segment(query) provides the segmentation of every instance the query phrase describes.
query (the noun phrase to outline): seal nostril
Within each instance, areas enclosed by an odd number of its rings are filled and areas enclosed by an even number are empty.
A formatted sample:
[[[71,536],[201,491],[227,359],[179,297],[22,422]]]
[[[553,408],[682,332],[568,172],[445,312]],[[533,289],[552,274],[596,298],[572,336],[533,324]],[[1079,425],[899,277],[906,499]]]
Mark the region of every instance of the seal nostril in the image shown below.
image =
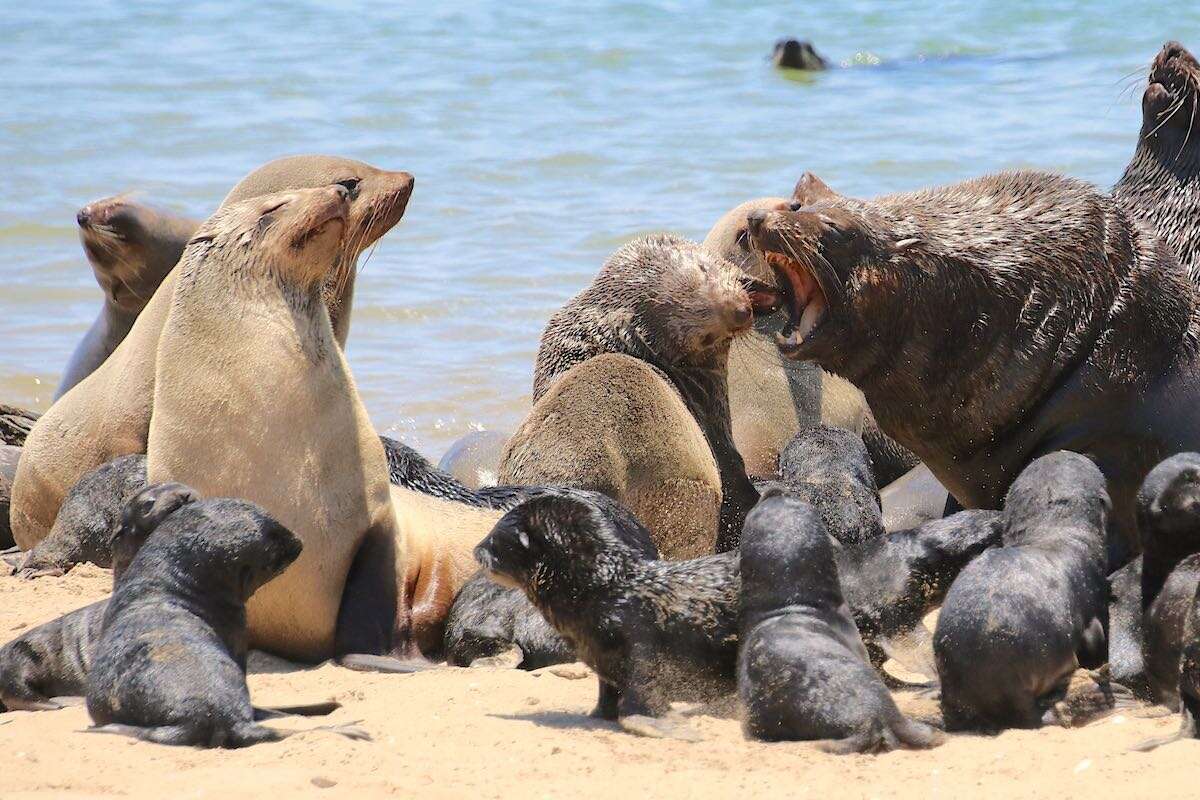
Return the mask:
[[[90,221],[90,215],[87,209],[86,208],[78,210],[76,217],[77,223],[80,227],[87,227]]]
[[[800,201],[792,201],[788,207],[790,211],[795,212],[799,211],[804,207],[804,203]]]

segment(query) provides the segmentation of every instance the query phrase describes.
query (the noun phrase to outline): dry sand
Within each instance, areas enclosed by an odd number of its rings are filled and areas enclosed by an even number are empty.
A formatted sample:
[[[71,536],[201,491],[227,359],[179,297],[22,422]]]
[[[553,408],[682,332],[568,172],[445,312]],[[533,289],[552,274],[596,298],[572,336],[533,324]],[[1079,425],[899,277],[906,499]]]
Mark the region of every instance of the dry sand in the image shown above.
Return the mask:
[[[358,722],[374,736],[374,742],[354,742],[320,730],[240,751],[209,751],[153,745],[121,737],[83,733],[89,722],[85,709],[0,714],[0,798],[121,796],[148,797],[284,798],[298,794],[326,797],[558,798],[722,797],[821,798],[927,797],[1168,798],[1195,797],[1200,741],[1179,742],[1149,754],[1130,753],[1129,745],[1176,729],[1176,717],[1146,719],[1129,712],[1076,730],[1013,731],[997,737],[954,736],[938,750],[835,758],[802,743],[764,744],[744,741],[736,720],[699,716],[689,722],[705,739],[697,744],[640,738],[585,716],[594,703],[595,681],[509,670],[445,669],[405,676],[361,674],[327,665],[312,669],[250,675],[254,700],[261,705],[334,698],[345,706],[325,721]],[[83,565],[64,577],[28,581],[0,577],[0,639],[13,638],[29,627],[107,595],[109,572]],[[323,721],[286,719],[272,725],[307,729]]]

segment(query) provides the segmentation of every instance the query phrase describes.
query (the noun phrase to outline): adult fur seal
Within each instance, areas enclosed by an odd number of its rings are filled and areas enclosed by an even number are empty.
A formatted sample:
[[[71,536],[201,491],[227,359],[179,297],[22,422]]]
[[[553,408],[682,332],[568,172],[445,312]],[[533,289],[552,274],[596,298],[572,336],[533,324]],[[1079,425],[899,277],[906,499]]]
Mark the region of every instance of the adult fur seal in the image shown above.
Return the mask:
[[[125,504],[146,487],[146,456],[138,454],[120,457],[85,474],[69,492],[60,509],[49,535],[25,555],[15,574],[27,578],[61,575],[78,563],[91,562],[103,568],[112,564],[111,533],[119,520]]]
[[[1154,701],[1173,710],[1179,707],[1180,655],[1185,642],[1184,630],[1200,580],[1200,453],[1180,453],[1166,460],[1151,470],[1138,493],[1138,519],[1143,545],[1141,583],[1143,626],[1142,652],[1147,678]]]
[[[87,707],[97,731],[120,733],[163,744],[220,747],[239,747],[282,738],[288,733],[256,725],[245,678],[247,650],[246,600],[295,561],[302,549],[302,541],[252,503],[234,499],[211,499],[190,502],[166,517],[133,560],[119,582],[105,612],[103,628],[88,675]],[[344,735],[366,739],[364,732],[342,728]]]
[[[1065,693],[1070,677],[1079,666],[1096,668],[1106,661],[1107,593],[1103,539],[1109,502],[1103,476],[1091,461],[1075,453],[1059,452],[1040,457],[1021,473],[1008,492],[1003,515],[1003,547],[986,551],[963,569],[948,592],[935,629],[934,647],[947,729],[996,729],[1041,726],[1044,713]]]
[[[341,282],[331,271],[354,266],[337,258],[349,229],[350,192],[335,185],[273,194],[224,206],[201,226],[176,270],[175,294],[159,340],[153,414],[148,434],[147,477],[152,483],[170,479],[190,484],[207,497],[236,494],[263,507],[306,544],[296,563],[249,602],[248,620],[251,645],[289,658],[311,661],[354,653],[385,655],[410,636],[407,599],[398,597],[397,581],[407,564],[390,493],[383,447],[368,419],[333,333],[322,295],[325,286]],[[221,418],[238,420],[238,426],[209,424]]]
[[[930,748],[942,740],[934,729],[904,717],[868,660],[867,653],[842,595],[830,537],[812,506],[775,490],[768,493],[747,518],[740,547],[741,595],[738,689],[745,711],[742,727],[750,738],[822,740],[824,748],[837,753],[889,751],[897,747]]]
[[[104,297],[101,312],[73,352],[54,396],[56,400],[100,366],[128,334],[136,319],[177,261],[200,222],[154,209],[123,195],[98,200],[80,209],[76,216],[81,243]]]
[[[1152,63],[1142,101],[1143,120],[1134,155],[1113,190],[1113,196],[1135,218],[1149,225],[1175,254],[1194,284],[1200,284],[1200,133],[1196,126],[1197,104],[1200,100],[1200,64],[1179,42],[1165,43]]]
[[[82,697],[86,691],[86,680],[95,645],[99,640],[108,603],[107,599],[79,609],[31,630],[0,648],[0,710],[52,710],[65,706],[64,698]],[[110,530],[108,548],[112,555],[113,581],[115,587],[142,545],[162,520],[179,508],[198,499],[189,488],[176,484],[162,484],[140,494],[124,506],[120,521]]]
[[[682,562],[650,560],[630,546],[599,507],[569,497],[545,496],[529,500],[506,514],[475,550],[476,559],[492,578],[502,584],[519,587],[600,678],[599,703],[592,715],[608,719],[663,715],[672,700],[709,700],[733,692],[737,642],[736,604],[738,587],[736,553],[724,553]]]
[[[726,373],[730,340],[749,329],[754,318],[751,299],[736,268],[696,244],[668,234],[642,237],[620,248],[605,263],[591,285],[554,313],[543,332],[535,368],[533,396],[536,405],[569,369],[599,355],[617,353],[640,359],[664,374],[702,430],[720,471],[722,496],[717,549],[735,547],[742,520],[758,498],[732,439]],[[501,483],[548,483],[552,481],[518,479],[509,463],[515,454],[528,447],[520,430],[507,445],[501,468]],[[605,398],[597,397],[588,413],[596,414]]]
[[[1197,297],[1186,275],[1162,242],[1135,222],[1111,199],[1083,182],[1046,173],[1021,171],[998,174],[944,187],[859,201],[847,198],[819,201],[795,210],[750,216],[752,239],[784,281],[791,325],[778,342],[786,356],[814,360],[860,387],[883,430],[916,453],[965,508],[996,508],[1017,473],[1039,455],[1061,449],[1084,451],[1096,461],[1107,478],[1114,507],[1109,530],[1109,560],[1115,570],[1138,549],[1133,498],[1145,473],[1170,453],[1200,448],[1200,418],[1191,412],[1198,381]]]
[[[17,544],[27,551],[47,535],[66,493],[83,474],[123,454],[144,453],[152,413],[157,352],[160,335],[169,312],[179,270],[173,269],[138,318],[127,337],[100,367],[55,402],[30,433],[13,488],[12,527]],[[337,281],[323,288],[326,302],[330,307],[339,344],[344,346],[352,297],[354,266],[358,255],[393,227],[403,214],[414,183],[409,173],[383,171],[357,161],[327,156],[294,156],[271,162],[246,176],[231,192],[226,203],[279,190],[307,188],[341,184],[350,195],[350,211],[342,247],[332,254],[328,271]]]

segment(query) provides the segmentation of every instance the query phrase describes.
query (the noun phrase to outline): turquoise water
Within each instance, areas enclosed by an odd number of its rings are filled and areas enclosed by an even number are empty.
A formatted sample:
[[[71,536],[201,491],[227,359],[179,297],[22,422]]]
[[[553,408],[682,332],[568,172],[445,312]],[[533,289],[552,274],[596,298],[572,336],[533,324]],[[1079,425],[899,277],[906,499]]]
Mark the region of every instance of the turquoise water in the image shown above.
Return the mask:
[[[342,2],[154,3],[118,2],[7,4],[0,34],[0,400],[45,409],[70,351],[93,318],[101,297],[75,237],[74,212],[89,200],[124,191],[195,217],[208,214],[240,176],[272,157],[297,152],[333,152],[418,176],[407,216],[362,266],[348,356],[374,422],[435,457],[470,425],[511,429],[528,407],[534,353],[545,318],[584,284],[617,245],[646,231],[671,230],[699,239],[726,209],[755,196],[786,193],[805,168],[844,192],[866,195],[964,178],[1010,166],[1050,167],[1110,186],[1135,146],[1145,65],[1168,37],[1200,49],[1200,5],[1039,2],[624,3],[346,3]],[[797,80],[773,70],[766,58],[776,37],[806,37],[839,68]]]

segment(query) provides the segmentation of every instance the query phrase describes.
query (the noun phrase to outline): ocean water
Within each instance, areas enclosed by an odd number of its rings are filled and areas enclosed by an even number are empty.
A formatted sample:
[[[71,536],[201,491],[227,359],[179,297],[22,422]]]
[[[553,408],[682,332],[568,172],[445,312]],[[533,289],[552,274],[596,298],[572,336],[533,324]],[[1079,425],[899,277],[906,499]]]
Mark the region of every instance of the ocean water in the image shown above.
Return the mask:
[[[699,240],[725,210],[752,197],[787,193],[802,170],[812,170],[841,192],[868,195],[963,179],[1001,168],[1030,166],[1063,171],[1108,186],[1116,180],[1135,145],[1146,65],[1167,38],[1200,48],[1200,5],[1123,2],[782,2],[523,3],[139,2],[100,0],[87,3],[6,4],[0,39],[0,401],[45,409],[68,356],[99,308],[100,296],[77,240],[74,211],[95,198],[126,191],[178,212],[205,217],[242,175],[273,157],[306,151],[339,154],[417,175],[407,216],[361,264],[348,356],[375,424],[434,457],[471,426],[511,430],[527,411],[538,338],[547,316],[588,282],[610,251],[639,234],[667,229]],[[837,68],[802,78],[784,76],[768,63],[773,41],[784,36],[808,38]]]

